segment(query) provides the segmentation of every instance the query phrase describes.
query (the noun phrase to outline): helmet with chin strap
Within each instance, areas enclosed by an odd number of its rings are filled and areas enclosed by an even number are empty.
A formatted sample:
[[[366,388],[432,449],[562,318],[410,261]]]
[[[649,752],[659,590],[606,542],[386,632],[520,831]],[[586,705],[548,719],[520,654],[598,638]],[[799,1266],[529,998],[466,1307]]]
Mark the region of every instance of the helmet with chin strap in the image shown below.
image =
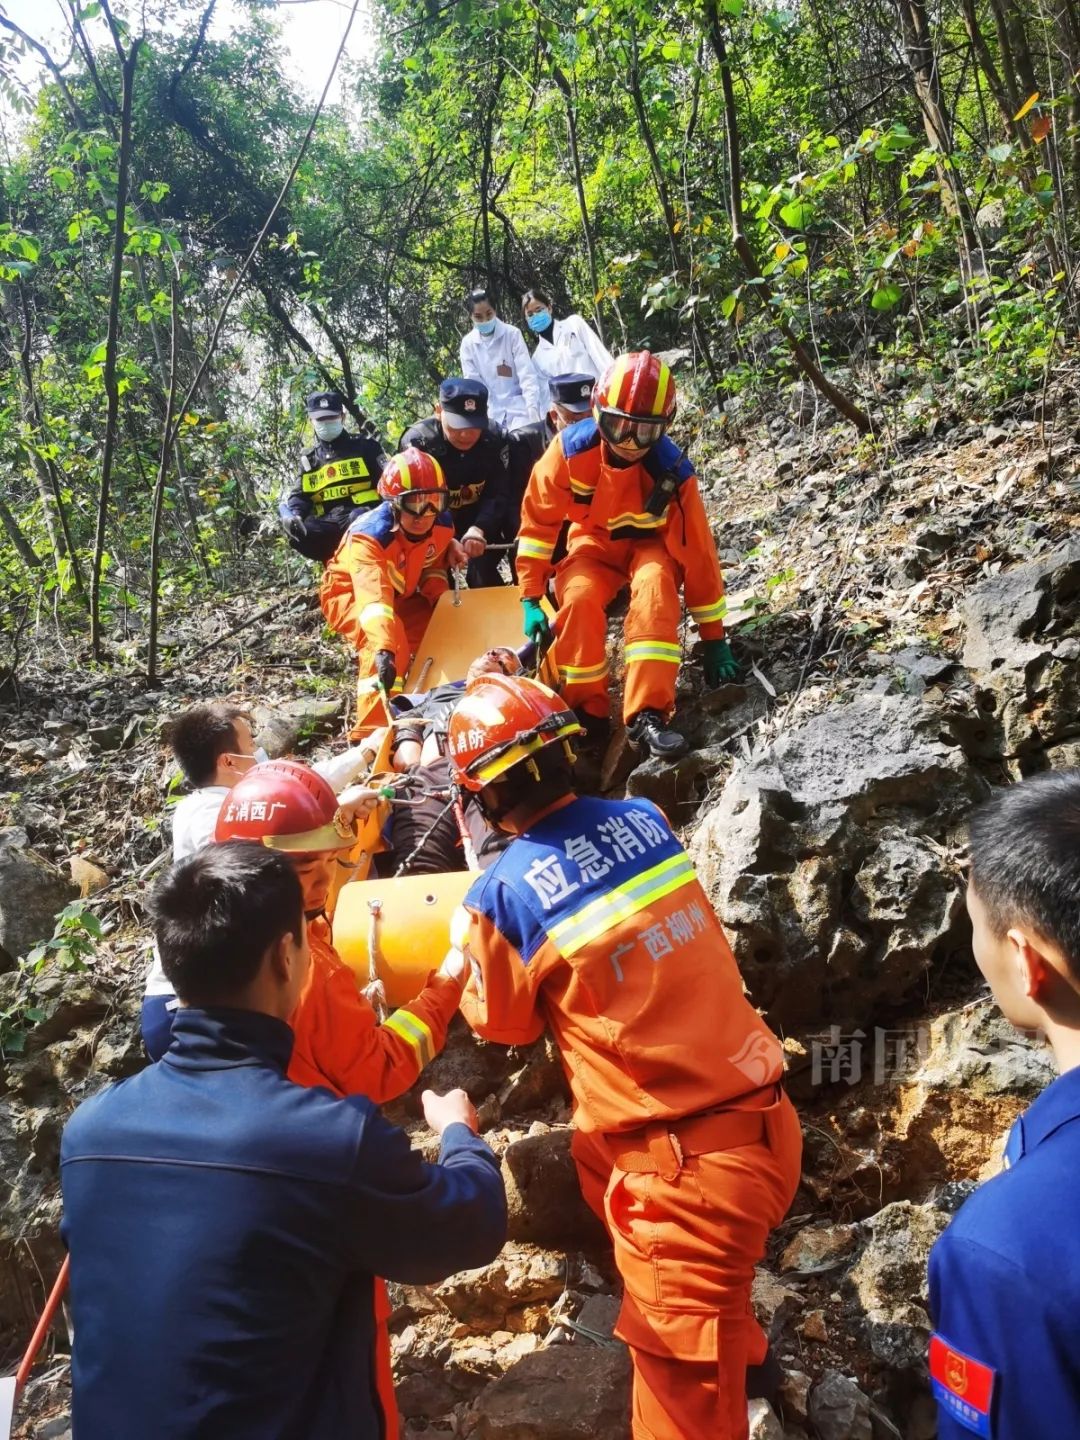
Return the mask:
[[[450,720],[448,753],[455,782],[475,793],[520,763],[529,762],[536,753],[557,742],[563,742],[569,759],[573,758],[568,742],[570,737],[585,732],[574,714],[555,693],[539,682],[525,677],[490,672],[471,681]]]

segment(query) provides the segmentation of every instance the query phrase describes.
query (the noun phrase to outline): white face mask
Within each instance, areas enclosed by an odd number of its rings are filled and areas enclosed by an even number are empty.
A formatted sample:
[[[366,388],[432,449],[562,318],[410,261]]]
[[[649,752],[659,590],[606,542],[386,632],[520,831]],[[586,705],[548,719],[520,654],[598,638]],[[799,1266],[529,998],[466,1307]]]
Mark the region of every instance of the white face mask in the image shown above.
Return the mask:
[[[260,746],[255,749],[254,754],[254,758],[257,764],[262,764],[268,762],[270,758],[268,754],[264,748]]]
[[[343,421],[339,418],[333,419],[314,419],[313,425],[316,436],[321,442],[329,442],[339,437],[343,430]]]

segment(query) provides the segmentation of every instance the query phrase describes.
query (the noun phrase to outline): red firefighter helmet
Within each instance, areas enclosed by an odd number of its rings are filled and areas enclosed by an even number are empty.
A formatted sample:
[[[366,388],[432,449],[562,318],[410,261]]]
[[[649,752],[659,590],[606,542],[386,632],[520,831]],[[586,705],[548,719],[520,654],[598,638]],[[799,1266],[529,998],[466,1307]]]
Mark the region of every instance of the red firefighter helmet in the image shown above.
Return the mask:
[[[253,767],[228,793],[221,806],[215,828],[214,841],[249,840],[272,849],[297,854],[321,852],[349,848],[357,841],[354,825],[338,821],[338,799],[328,782],[310,767],[293,761],[271,760]]]
[[[414,447],[410,447],[389,459],[378,481],[378,493],[385,500],[400,504],[407,495],[422,494],[431,498],[442,496],[442,504],[447,503],[447,485],[441,465],[435,458]]]
[[[474,792],[546,746],[584,732],[575,715],[555,693],[537,681],[523,677],[492,673],[480,676],[468,684],[464,696],[452,714],[449,726],[449,755],[456,783]]]
[[[677,406],[676,388],[670,368],[648,350],[623,354],[611,364],[597,383],[593,395],[594,415],[603,436],[612,444],[630,444],[644,450],[658,441],[673,420]]]

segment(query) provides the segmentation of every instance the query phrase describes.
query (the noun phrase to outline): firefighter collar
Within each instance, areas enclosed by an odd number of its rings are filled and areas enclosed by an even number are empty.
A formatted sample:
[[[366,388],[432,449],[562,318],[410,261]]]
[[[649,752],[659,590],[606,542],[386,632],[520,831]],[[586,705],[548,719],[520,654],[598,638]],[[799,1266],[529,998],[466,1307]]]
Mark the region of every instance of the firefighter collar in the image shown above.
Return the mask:
[[[1048,1139],[1064,1126],[1080,1118],[1080,1066],[1062,1074],[1045,1089],[1023,1115],[1018,1118],[1010,1130],[1005,1149],[1005,1163],[1009,1168]]]

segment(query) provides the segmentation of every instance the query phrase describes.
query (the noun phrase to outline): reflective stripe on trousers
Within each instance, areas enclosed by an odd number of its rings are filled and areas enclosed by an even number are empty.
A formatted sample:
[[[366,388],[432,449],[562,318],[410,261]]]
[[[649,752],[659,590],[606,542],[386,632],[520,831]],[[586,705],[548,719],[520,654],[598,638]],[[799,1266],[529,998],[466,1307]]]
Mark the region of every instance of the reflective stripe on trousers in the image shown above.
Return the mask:
[[[564,676],[564,697],[570,705],[601,717],[609,714],[608,679],[605,655],[606,609],[625,584],[630,583],[630,600],[624,623],[626,669],[623,712],[626,720],[648,707],[667,715],[673,710],[680,655],[678,629],[681,617],[678,568],[661,540],[610,541],[591,536],[577,542],[556,572],[556,591],[559,607],[554,657]]]

